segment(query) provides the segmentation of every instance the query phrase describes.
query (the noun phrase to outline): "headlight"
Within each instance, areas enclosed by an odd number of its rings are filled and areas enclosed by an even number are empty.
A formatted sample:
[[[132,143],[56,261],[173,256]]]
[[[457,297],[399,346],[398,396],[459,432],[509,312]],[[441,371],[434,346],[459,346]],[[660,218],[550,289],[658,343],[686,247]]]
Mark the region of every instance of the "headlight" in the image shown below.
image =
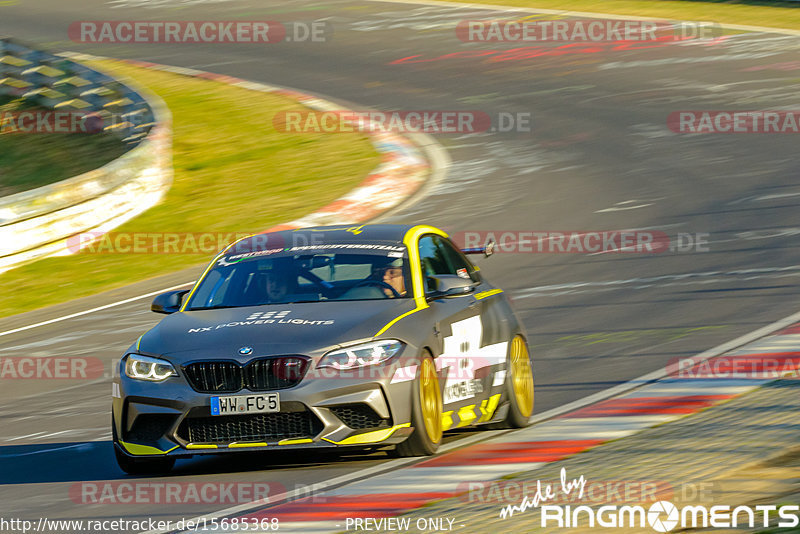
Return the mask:
[[[385,363],[397,354],[403,348],[403,343],[396,340],[381,340],[348,347],[330,352],[323,356],[317,366],[319,368],[328,367],[341,370]]]
[[[165,360],[134,354],[129,354],[126,361],[125,368],[125,372],[128,377],[135,379],[158,382],[166,379],[177,374],[172,364]]]

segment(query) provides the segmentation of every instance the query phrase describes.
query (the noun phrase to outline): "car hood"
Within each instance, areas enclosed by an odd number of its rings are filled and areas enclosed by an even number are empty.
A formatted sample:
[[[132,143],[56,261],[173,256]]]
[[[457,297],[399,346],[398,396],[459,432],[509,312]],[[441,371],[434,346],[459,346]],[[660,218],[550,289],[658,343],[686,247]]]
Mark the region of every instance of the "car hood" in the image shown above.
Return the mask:
[[[388,299],[363,301],[330,301],[180,312],[170,315],[141,338],[139,350],[144,353],[168,356],[179,363],[190,360],[206,358],[244,360],[254,357],[284,354],[312,354],[354,341],[369,339],[394,318],[415,308],[413,299]],[[240,349],[246,347],[253,349],[250,353],[240,355]]]

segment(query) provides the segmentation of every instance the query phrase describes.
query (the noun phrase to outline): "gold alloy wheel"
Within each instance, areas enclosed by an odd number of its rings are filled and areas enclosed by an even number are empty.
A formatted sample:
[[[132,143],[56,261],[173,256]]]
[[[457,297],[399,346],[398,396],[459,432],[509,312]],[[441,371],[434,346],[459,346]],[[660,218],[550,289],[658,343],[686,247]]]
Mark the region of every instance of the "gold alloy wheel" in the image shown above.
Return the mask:
[[[437,376],[433,360],[427,357],[422,360],[422,366],[420,372],[420,404],[423,420],[428,437],[432,443],[437,443],[441,440],[443,431],[441,418],[442,410],[442,400]]]
[[[529,355],[526,345],[521,337],[517,336],[513,340],[511,348],[511,360],[512,386],[516,400],[517,406],[522,416],[527,417],[531,415],[533,408],[533,395],[534,389],[533,378]]]

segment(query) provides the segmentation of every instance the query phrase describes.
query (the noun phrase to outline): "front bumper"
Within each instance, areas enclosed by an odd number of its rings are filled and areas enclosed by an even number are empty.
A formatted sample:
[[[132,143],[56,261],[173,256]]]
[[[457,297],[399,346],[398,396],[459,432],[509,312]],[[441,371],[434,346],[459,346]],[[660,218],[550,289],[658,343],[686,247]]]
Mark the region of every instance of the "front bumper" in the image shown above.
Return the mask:
[[[304,378],[297,386],[279,390],[281,412],[273,414],[258,414],[211,416],[210,397],[229,393],[200,393],[192,389],[183,373],[159,383],[131,379],[123,375],[114,378],[112,404],[115,444],[121,452],[131,456],[187,456],[270,449],[359,447],[395,445],[403,441],[414,431],[410,424],[410,411],[413,380],[392,381],[390,377],[402,363],[392,364],[379,380],[342,376]],[[254,393],[244,389],[231,395],[244,395]]]

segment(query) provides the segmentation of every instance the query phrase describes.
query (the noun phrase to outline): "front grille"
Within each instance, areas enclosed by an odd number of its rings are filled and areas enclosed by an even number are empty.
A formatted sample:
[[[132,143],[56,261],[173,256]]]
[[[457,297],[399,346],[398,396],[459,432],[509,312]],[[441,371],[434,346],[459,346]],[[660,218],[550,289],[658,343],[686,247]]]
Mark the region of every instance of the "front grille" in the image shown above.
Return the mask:
[[[139,414],[136,418],[130,430],[126,433],[125,437],[128,441],[135,442],[155,442],[169,431],[178,416],[167,414]]]
[[[229,361],[209,361],[193,363],[184,368],[187,377],[192,388],[199,392],[204,393],[227,392],[229,393],[239,391],[243,386],[241,367],[238,363]]]
[[[244,369],[244,381],[247,388],[253,391],[264,391],[289,388],[300,382],[305,374],[309,363],[308,358],[296,357],[280,357],[252,361]]]
[[[330,408],[334,415],[349,427],[353,429],[382,428],[391,426],[389,419],[383,419],[371,408],[365,404],[352,404],[348,405]]]
[[[290,438],[310,438],[322,431],[322,424],[309,410],[299,412],[282,412],[278,413],[186,418],[181,424],[178,431],[178,437],[188,442],[195,443],[227,443],[241,441],[273,441]]]
[[[192,388],[201,393],[231,393],[239,391],[245,387],[252,391],[269,391],[289,388],[298,384],[304,376],[309,366],[309,359],[301,356],[282,356],[255,360],[244,366],[232,361],[210,361],[191,363],[184,368],[188,380]]]

